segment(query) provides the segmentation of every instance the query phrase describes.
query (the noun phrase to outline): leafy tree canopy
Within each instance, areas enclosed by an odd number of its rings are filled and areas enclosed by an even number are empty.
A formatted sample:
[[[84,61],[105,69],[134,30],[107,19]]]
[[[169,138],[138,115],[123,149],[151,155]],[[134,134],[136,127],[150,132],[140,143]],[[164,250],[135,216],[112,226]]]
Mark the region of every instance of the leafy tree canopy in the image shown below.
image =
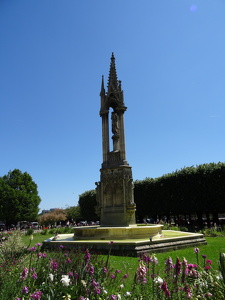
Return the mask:
[[[14,224],[20,221],[26,220],[27,221],[33,221],[37,219],[39,209],[38,207],[41,201],[41,199],[38,194],[37,185],[33,180],[31,176],[26,172],[22,173],[19,169],[12,170],[14,171],[9,171],[7,175],[0,177],[0,220],[5,222],[8,224]]]

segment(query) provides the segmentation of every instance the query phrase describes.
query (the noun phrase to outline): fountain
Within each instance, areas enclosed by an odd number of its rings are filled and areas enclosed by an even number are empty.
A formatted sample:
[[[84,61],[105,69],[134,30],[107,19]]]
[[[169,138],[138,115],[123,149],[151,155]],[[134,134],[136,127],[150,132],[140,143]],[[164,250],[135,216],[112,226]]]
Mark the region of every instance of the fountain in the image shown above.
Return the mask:
[[[134,187],[132,175],[132,169],[126,159],[124,119],[124,113],[126,110],[121,82],[117,80],[117,75],[114,55],[112,52],[110,67],[107,92],[105,91],[104,82],[104,77],[102,77],[102,81],[100,94],[101,100],[100,116],[102,119],[102,142],[103,160],[100,171],[100,181],[96,183],[96,198],[97,204],[95,209],[97,214],[100,218],[100,226],[86,226],[74,228],[74,236],[70,235],[62,235],[56,240],[51,239],[43,242],[43,247],[51,247],[61,243],[68,247],[91,248],[102,251],[108,251],[108,245],[112,240],[114,243],[112,253],[123,255],[136,255],[142,252],[156,251],[163,251],[171,247],[180,247],[188,245],[193,245],[206,242],[201,234],[190,234],[184,233],[180,234],[174,233],[172,237],[165,238],[162,231],[164,225],[156,224],[145,226],[140,226],[136,224],[136,219],[135,214],[136,208],[133,191]],[[110,150],[110,132],[111,130],[112,148]]]

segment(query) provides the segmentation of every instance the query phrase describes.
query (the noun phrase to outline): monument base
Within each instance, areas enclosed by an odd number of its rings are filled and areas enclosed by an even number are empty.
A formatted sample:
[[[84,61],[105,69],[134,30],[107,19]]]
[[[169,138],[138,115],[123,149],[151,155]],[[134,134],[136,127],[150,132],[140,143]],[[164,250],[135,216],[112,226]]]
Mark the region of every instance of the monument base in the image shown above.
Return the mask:
[[[66,248],[83,250],[88,249],[95,251],[102,254],[108,254],[110,249],[112,255],[129,256],[138,256],[144,253],[154,253],[171,251],[176,250],[183,248],[190,247],[194,247],[207,244],[207,243],[202,234],[193,233],[177,231],[166,230],[162,230],[161,234],[157,234],[151,238],[140,239],[142,238],[119,240],[121,239],[96,240],[92,239],[88,240],[74,240],[74,234],[65,234],[59,235],[55,241],[53,237],[49,239],[44,241],[42,247],[45,249],[51,249],[58,248],[61,244]]]

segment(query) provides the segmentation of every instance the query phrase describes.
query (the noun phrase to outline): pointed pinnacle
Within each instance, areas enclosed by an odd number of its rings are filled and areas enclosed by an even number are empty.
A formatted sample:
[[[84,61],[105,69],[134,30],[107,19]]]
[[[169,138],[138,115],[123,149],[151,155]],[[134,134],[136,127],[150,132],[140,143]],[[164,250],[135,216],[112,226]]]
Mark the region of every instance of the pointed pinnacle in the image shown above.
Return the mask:
[[[108,90],[109,90],[111,86],[113,89],[117,90],[118,86],[117,74],[116,72],[115,59],[113,51],[112,53],[110,67],[108,82]]]

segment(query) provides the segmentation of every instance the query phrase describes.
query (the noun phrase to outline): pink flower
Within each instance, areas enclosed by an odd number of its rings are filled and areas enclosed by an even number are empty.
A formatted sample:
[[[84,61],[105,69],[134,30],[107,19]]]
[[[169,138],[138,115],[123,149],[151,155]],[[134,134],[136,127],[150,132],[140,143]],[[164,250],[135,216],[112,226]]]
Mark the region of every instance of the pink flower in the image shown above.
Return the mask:
[[[142,262],[137,269],[137,273],[136,271],[137,277],[137,281],[141,283],[145,283],[144,284],[147,282],[146,277],[148,268],[145,266],[143,262]]]
[[[35,292],[31,295],[30,296],[31,299],[39,299],[37,300],[41,299],[42,292],[41,291],[37,291]]]

